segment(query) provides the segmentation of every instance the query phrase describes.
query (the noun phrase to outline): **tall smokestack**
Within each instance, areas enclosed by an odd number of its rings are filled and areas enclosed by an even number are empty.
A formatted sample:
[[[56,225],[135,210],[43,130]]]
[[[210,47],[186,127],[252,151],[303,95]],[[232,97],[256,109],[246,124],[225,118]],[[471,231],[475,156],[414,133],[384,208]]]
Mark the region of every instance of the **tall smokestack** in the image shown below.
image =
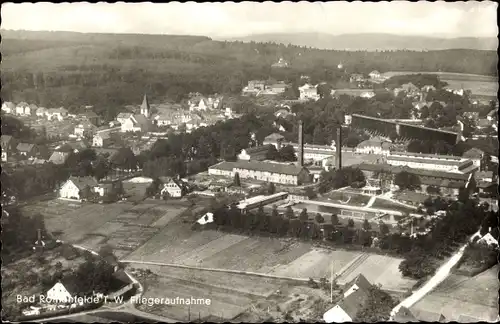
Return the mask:
[[[299,121],[298,140],[299,149],[298,154],[298,165],[301,167],[305,166],[304,165],[304,155],[303,150],[304,152],[303,133],[303,121],[301,120]]]
[[[336,131],[336,169],[339,170],[341,169],[342,165],[342,128],[339,126]]]

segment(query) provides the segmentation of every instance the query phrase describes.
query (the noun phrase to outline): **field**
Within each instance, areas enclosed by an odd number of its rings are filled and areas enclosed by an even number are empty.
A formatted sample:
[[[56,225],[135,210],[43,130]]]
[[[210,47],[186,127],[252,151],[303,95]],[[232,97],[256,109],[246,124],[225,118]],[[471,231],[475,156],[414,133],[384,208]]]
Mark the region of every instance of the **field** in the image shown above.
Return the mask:
[[[469,316],[484,321],[494,321],[498,313],[498,306],[497,302],[499,285],[498,282],[498,269],[496,266],[484,272],[471,278],[463,276],[451,275],[432,292],[426,296],[410,309],[413,309],[436,312],[440,312],[446,317],[447,321],[456,321],[462,315]]]
[[[492,76],[469,74],[442,72],[387,72],[382,75],[389,77],[397,75],[422,74],[434,74],[439,76],[441,80],[447,82],[449,88],[458,89],[462,88],[471,90],[473,95],[490,96],[496,97],[498,89],[498,79]]]
[[[259,319],[278,318],[289,309],[295,311],[311,309],[312,304],[327,300],[329,296],[323,291],[306,287],[304,283],[299,283],[280,279],[256,277],[236,274],[222,274],[207,271],[178,269],[158,266],[154,267],[147,267],[153,274],[144,279],[145,292],[144,297],[149,298],[195,298],[210,299],[210,305],[147,305],[143,304],[138,306],[140,310],[182,321],[191,321],[200,319],[213,322],[228,321],[241,321],[249,316],[264,316]],[[145,267],[139,265],[136,269]],[[132,269],[132,273],[138,270]],[[308,304],[306,308],[304,304]]]
[[[377,198],[371,207],[374,208],[378,208],[388,210],[393,210],[398,211],[404,213],[414,213],[416,212],[416,208],[412,208],[404,206],[404,205],[393,202],[388,200]]]
[[[41,213],[44,217],[48,230],[62,240],[73,243],[77,243],[91,249],[97,249],[106,242],[115,248],[115,254],[119,257],[123,257],[139,247],[153,236],[187,207],[181,202],[147,201],[137,205],[127,202],[121,202],[110,204],[91,204],[70,202],[61,200],[51,200],[29,205],[22,209],[29,214]]]
[[[323,195],[323,199],[322,200],[337,203],[349,202],[349,205],[358,206],[365,206],[370,200],[371,196],[353,193],[347,192],[337,191],[333,191]]]

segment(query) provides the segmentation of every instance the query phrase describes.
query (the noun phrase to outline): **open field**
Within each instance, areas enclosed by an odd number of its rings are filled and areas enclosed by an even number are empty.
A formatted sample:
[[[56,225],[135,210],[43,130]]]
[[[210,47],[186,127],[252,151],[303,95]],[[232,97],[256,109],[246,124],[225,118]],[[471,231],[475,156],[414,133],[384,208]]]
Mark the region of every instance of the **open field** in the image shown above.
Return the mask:
[[[50,201],[43,201],[23,207],[23,210],[29,214],[41,213],[44,217],[48,232],[59,233],[58,238],[71,243],[76,243],[91,249],[98,249],[102,244],[107,243],[114,247],[117,257],[123,257],[146,242],[183,211],[186,207],[180,202],[146,201],[138,205],[127,202],[121,202],[110,204],[91,204],[70,202],[61,200],[52,200]]]
[[[497,302],[499,285],[498,280],[498,267],[494,266],[488,270],[471,278],[452,274],[432,292],[426,296],[412,307],[419,310],[440,312],[450,321],[456,321],[460,315],[465,315],[485,321],[491,321],[495,319],[498,314],[498,306]]]
[[[336,203],[342,203],[347,202],[351,205],[356,206],[365,206],[370,200],[371,196],[353,193],[340,191],[332,191],[323,195],[322,199],[317,199]]]
[[[416,212],[416,208],[412,208],[404,206],[405,205],[400,204],[387,200],[379,198],[377,198],[371,207],[374,208],[378,208],[388,210],[392,210],[399,211],[403,213],[414,213]]]
[[[441,80],[448,83],[448,88],[458,89],[462,88],[471,90],[473,95],[490,96],[496,97],[498,89],[498,78],[492,76],[469,74],[442,72],[387,72],[382,75],[389,77],[397,75],[422,74],[434,74],[439,76]]]

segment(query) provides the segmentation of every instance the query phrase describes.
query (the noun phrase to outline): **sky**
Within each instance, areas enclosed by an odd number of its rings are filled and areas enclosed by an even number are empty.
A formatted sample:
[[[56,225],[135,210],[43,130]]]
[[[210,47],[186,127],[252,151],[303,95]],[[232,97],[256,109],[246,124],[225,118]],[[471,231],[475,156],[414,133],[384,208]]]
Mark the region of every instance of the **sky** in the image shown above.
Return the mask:
[[[214,38],[234,37],[255,34],[270,33],[318,32],[331,34],[372,33],[388,33],[402,35],[413,35],[447,37],[496,37],[498,30],[496,21],[497,3],[490,1],[478,2],[474,1],[460,2],[407,2],[403,1],[385,2],[321,2],[311,3],[307,2],[257,3],[248,2],[236,3],[231,2],[219,3],[173,2],[164,4],[142,3],[74,3],[54,4],[46,2],[13,4],[9,3],[2,4],[1,11],[2,20],[1,29],[26,30],[64,31],[106,33],[134,33],[157,34],[202,35]]]

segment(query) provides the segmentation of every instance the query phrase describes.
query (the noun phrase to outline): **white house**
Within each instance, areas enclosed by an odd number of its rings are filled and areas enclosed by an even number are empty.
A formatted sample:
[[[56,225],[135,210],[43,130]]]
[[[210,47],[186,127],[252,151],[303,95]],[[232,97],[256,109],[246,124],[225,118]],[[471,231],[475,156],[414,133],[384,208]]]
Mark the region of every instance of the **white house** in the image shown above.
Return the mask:
[[[39,107],[36,111],[35,113],[37,117],[45,117],[47,113],[47,109],[43,107]]]
[[[186,192],[186,188],[184,183],[180,180],[178,180],[170,178],[163,178],[163,177],[159,179],[163,182],[163,187],[161,188],[160,195],[163,196],[168,193],[168,197],[178,198],[182,197]]]
[[[123,123],[122,123],[121,127],[121,131],[124,132],[148,132],[151,128],[152,123],[143,115],[141,114],[135,114],[137,115],[133,115]]]
[[[56,302],[64,303],[69,302],[72,296],[71,294],[61,282],[57,282],[47,293],[46,295],[47,299],[49,299]]]
[[[59,108],[54,108],[48,109],[47,113],[46,114],[49,121],[52,120],[56,120],[60,121],[64,120],[65,116],[66,118],[68,114],[68,112],[65,108],[61,107]]]
[[[61,187],[59,191],[59,197],[65,199],[82,200],[84,197],[84,191],[87,190],[91,191],[98,185],[97,181],[91,177],[70,177]]]
[[[375,95],[376,94],[372,91],[368,91],[361,93],[360,97],[363,98],[373,98]]]
[[[18,104],[17,105],[15,109],[16,115],[26,116],[31,115],[31,109],[29,105],[26,102],[22,102]]]
[[[201,97],[196,97],[198,98],[191,99],[189,102],[189,110],[192,111],[205,111],[209,110],[216,109],[218,108],[221,102],[221,98],[219,97],[207,97],[209,98]]]
[[[119,113],[116,118],[116,120],[121,124],[123,124],[134,115],[132,113],[128,113],[124,112],[126,113]]]
[[[10,114],[14,113],[16,109],[16,105],[14,103],[10,102],[4,102],[3,101],[1,110],[8,114]]]
[[[356,153],[373,154],[381,154],[385,155],[389,154],[390,151],[392,147],[392,143],[388,141],[378,137],[377,137],[361,142],[355,149]]]
[[[300,97],[298,97],[302,100],[314,100],[316,101],[320,99],[320,96],[317,91],[317,86],[318,85],[314,86],[311,85],[307,83],[302,86],[298,88],[298,89],[300,93]]]
[[[375,70],[369,73],[369,77],[372,79],[380,79],[381,77],[381,73],[379,71]]]
[[[277,150],[279,150],[281,147],[285,138],[281,135],[277,133],[273,133],[264,138],[263,145],[271,144],[274,145]]]
[[[94,135],[94,136],[92,140],[92,146],[95,147],[106,147],[110,142],[110,136],[109,132],[101,132]]]

